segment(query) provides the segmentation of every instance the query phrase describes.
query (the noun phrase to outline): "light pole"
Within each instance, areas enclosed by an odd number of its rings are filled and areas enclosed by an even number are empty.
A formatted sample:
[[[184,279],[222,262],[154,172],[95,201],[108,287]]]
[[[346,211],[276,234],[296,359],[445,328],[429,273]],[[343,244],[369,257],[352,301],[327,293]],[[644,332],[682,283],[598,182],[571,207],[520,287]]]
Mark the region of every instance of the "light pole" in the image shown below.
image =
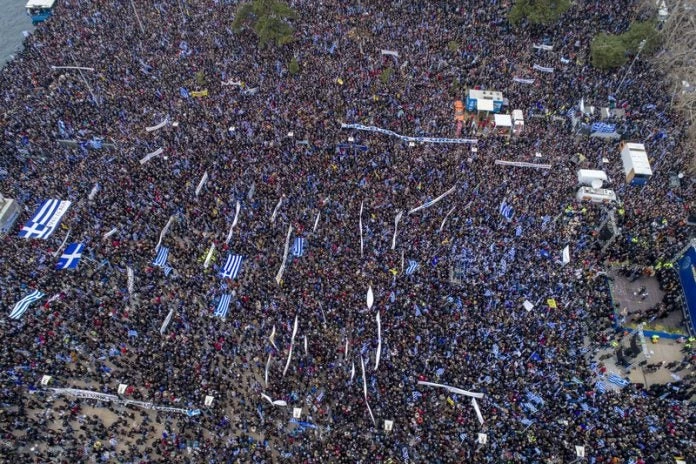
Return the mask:
[[[634,64],[638,58],[644,47],[646,43],[646,39],[643,39],[640,43],[638,47],[638,51],[636,55],[630,65],[627,71],[620,82],[615,91],[614,94],[618,96],[618,92],[624,82],[626,78],[630,73]]]

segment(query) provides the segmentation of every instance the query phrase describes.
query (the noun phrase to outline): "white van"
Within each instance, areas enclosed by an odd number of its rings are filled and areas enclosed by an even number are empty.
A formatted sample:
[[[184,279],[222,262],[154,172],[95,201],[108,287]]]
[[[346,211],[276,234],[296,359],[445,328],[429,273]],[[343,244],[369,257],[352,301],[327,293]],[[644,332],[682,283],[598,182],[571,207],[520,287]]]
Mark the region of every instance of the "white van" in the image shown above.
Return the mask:
[[[590,201],[596,203],[611,203],[617,201],[616,195],[614,191],[609,189],[595,188],[584,186],[578,190],[576,197],[577,201]]]
[[[602,187],[608,180],[606,173],[603,171],[598,170],[594,170],[580,169],[577,173],[578,180],[578,184],[590,186],[597,189]]]

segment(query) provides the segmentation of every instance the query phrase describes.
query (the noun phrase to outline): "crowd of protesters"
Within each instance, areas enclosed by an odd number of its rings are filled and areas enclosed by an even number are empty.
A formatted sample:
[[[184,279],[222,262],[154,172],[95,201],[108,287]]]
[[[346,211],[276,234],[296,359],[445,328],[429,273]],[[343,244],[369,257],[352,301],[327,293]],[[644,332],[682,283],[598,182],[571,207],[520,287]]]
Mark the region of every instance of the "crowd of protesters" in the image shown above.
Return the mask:
[[[668,463],[678,456],[695,463],[692,350],[671,367],[683,380],[658,389],[610,384],[592,355],[617,337],[612,325],[614,315],[603,267],[607,261],[649,267],[673,258],[689,239],[684,219],[695,189],[686,176],[675,186],[672,175],[685,170],[687,155],[681,148],[685,123],[669,110],[670,99],[659,72],[641,58],[615,94],[625,71],[600,72],[589,64],[589,43],[596,32],[622,32],[632,20],[648,17],[630,1],[576,1],[554,27],[509,26],[506,2],[383,2],[293,1],[295,41],[282,47],[259,47],[252,31],[232,32],[236,2],[191,0],[136,2],[59,0],[53,17],[26,39],[24,50],[0,72],[1,193],[22,203],[25,212],[0,248],[0,306],[6,313],[33,288],[47,295],[18,321],[1,317],[0,455],[23,462],[286,462],[309,463],[350,462],[515,462]],[[467,121],[459,137],[477,138],[478,144],[408,144],[393,136],[341,128],[341,122],[376,126],[409,136],[456,137],[452,103],[473,87],[503,91],[507,112],[520,107],[527,117],[523,134],[512,137],[481,136],[478,126]],[[654,174],[645,187],[626,186],[617,143],[571,133],[568,115],[583,97],[605,107],[612,98],[627,115],[618,125],[650,153]],[[622,206],[615,210],[621,236],[602,253],[596,235],[608,207],[575,201],[577,168],[606,170]],[[15,233],[40,202],[51,197],[74,202],[49,240],[23,240]],[[52,395],[50,388],[79,388],[115,395],[120,383],[131,386],[121,397],[201,412],[192,416]],[[55,270],[55,254],[67,234],[87,249],[76,271]],[[278,283],[288,228],[307,241],[303,256],[290,255]],[[481,424],[469,398],[417,383],[426,380],[480,393]],[[161,230],[174,217],[161,245],[169,248],[169,275],[152,265]],[[237,279],[222,279],[217,272],[229,253],[244,256]],[[495,159],[551,164],[548,170],[495,165]],[[221,295],[233,295],[226,318],[213,316]],[[111,425],[92,413],[97,405],[118,415]],[[454,192],[428,208],[406,213],[454,187]],[[377,366],[377,311],[381,317],[381,355]],[[285,374],[295,317],[299,328]],[[241,208],[229,242],[225,242],[239,201]],[[95,70],[53,70],[50,66],[82,66]],[[499,213],[502,202],[513,208],[509,220]],[[569,245],[571,263],[563,265],[560,252]],[[135,270],[133,292],[128,289],[127,268]],[[203,263],[212,244],[216,249],[210,267]],[[374,307],[365,306],[368,287],[374,291]],[[162,147],[163,153],[141,164],[140,160]],[[533,64],[554,69],[553,73],[534,71]],[[293,421],[292,408],[302,408],[301,419]],[[540,42],[554,46],[551,51],[532,47]],[[48,386],[39,385],[43,375],[53,376]],[[585,457],[577,458],[576,445],[585,447]],[[271,405],[261,393],[288,406]],[[300,71],[287,68],[294,56]],[[209,180],[195,193],[204,172]],[[172,321],[160,330],[171,309]],[[166,120],[159,130],[144,130]]]

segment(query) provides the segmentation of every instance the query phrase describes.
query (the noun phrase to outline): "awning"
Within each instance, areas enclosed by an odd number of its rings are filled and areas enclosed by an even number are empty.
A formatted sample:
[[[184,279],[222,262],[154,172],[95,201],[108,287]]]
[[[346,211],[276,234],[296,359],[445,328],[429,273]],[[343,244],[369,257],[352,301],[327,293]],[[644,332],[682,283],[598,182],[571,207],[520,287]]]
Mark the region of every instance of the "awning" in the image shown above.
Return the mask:
[[[511,127],[512,125],[512,120],[510,115],[506,114],[494,114],[495,122],[496,127]]]

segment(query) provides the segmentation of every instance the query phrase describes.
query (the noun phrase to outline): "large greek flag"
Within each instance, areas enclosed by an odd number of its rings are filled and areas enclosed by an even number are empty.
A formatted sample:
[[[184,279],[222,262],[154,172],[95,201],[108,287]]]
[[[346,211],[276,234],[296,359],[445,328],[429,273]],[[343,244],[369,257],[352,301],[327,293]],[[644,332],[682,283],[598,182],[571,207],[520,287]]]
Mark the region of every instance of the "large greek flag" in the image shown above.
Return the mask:
[[[418,262],[414,260],[409,260],[408,262],[408,266],[405,272],[406,274],[407,275],[411,275],[415,273],[419,266]]]
[[[72,202],[52,199],[43,202],[39,207],[32,218],[23,226],[19,233],[20,237],[31,239],[31,238],[44,239],[48,238],[52,233],[71,204]]]
[[[298,257],[299,257],[303,256],[305,247],[306,240],[304,238],[300,237],[296,237],[293,244],[292,251],[293,256]]]
[[[509,221],[514,217],[514,210],[512,206],[506,202],[505,198],[501,203],[499,210],[501,215],[506,219]]]
[[[231,299],[231,294],[225,294],[221,296],[216,309],[214,315],[218,317],[225,318],[227,314],[229,306]]]
[[[76,269],[79,263],[84,245],[80,243],[73,243],[68,246],[61,256],[57,264],[56,265],[56,269],[60,270],[65,269]]]
[[[602,122],[596,122],[592,124],[591,128],[591,132],[607,133],[611,133],[615,132],[615,125]]]
[[[241,255],[235,255],[229,254],[225,263],[220,272],[220,276],[224,278],[230,278],[235,279],[238,275],[241,269],[242,257]]]
[[[12,319],[20,319],[27,310],[32,303],[42,298],[44,294],[38,290],[34,290],[18,302],[17,302],[9,316]]]
[[[154,265],[160,267],[164,268],[167,264],[169,249],[166,247],[160,246],[157,252],[157,254],[153,262]]]

